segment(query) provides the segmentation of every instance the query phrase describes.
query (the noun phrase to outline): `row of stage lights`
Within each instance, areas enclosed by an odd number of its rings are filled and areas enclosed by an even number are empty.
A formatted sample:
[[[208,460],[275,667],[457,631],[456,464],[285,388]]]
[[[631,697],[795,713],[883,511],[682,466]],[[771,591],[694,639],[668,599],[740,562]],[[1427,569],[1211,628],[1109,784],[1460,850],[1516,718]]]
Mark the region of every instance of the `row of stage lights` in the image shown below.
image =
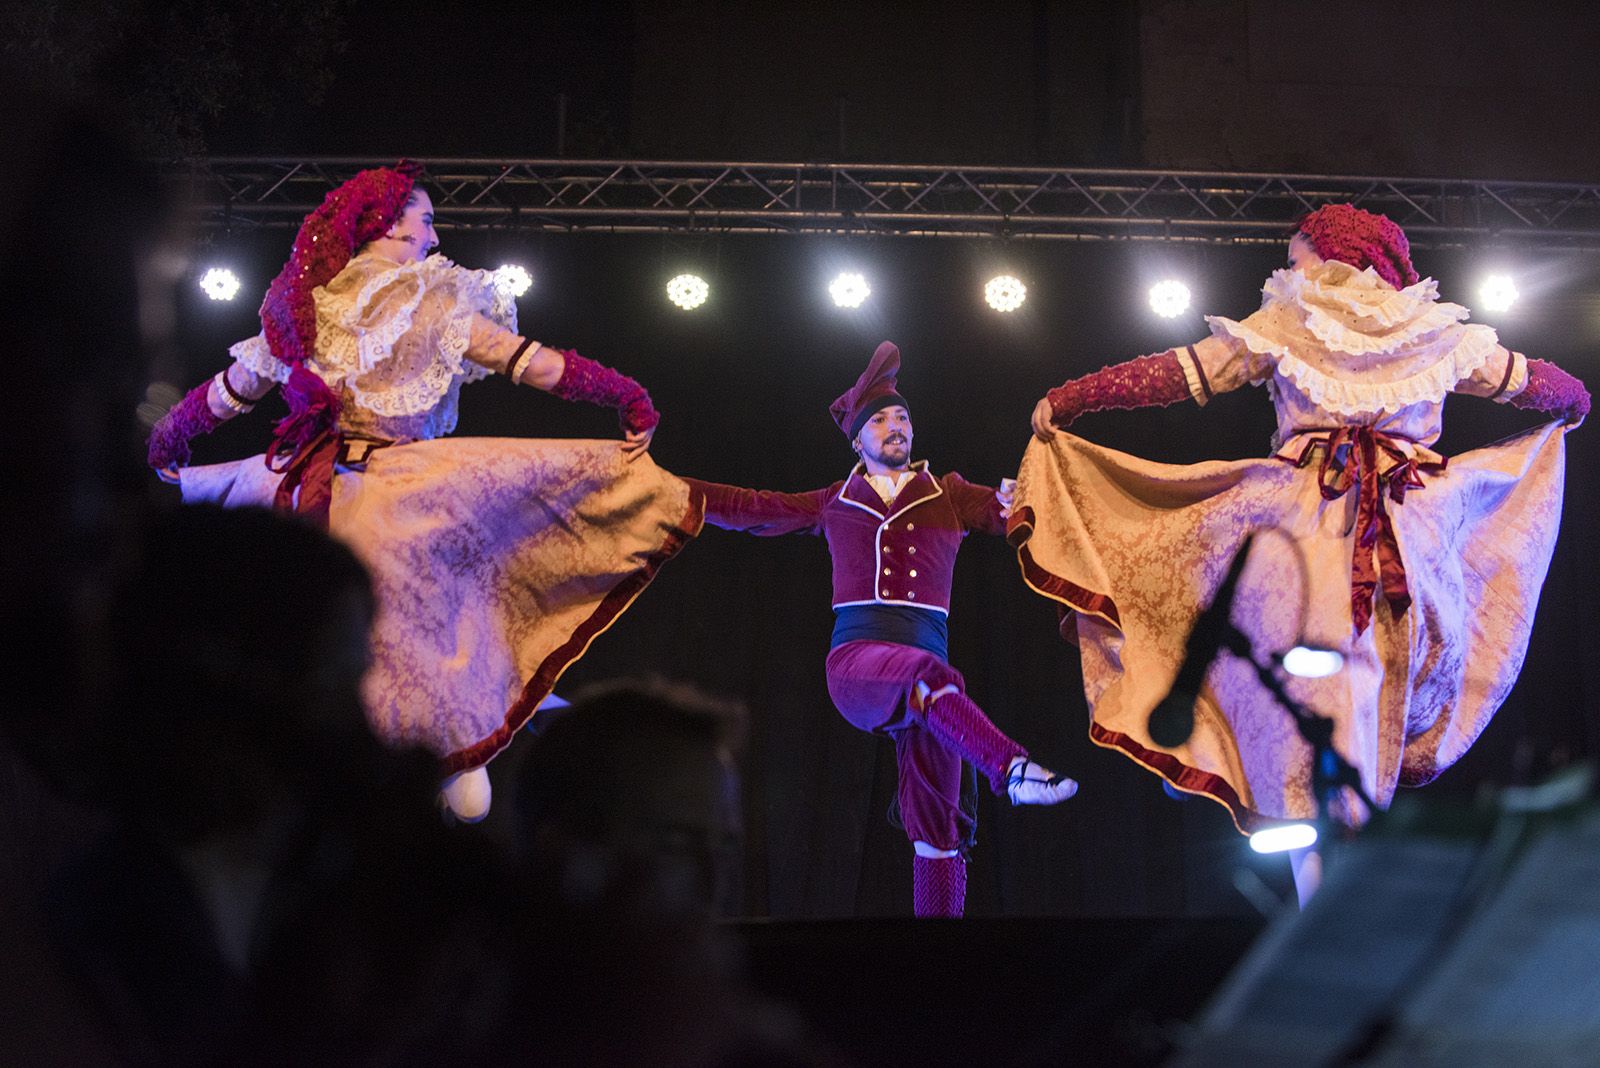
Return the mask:
[[[1193,299],[1189,287],[1178,279],[1166,279],[1153,284],[1147,293],[1151,312],[1163,318],[1176,318],[1189,310]],[[1007,274],[991,278],[984,286],[984,298],[989,307],[1002,314],[1017,311],[1027,299],[1027,287],[1020,279]],[[711,285],[702,277],[687,273],[675,276],[665,285],[667,300],[684,311],[692,311],[708,303]],[[1504,274],[1488,275],[1479,289],[1479,307],[1487,313],[1502,313],[1510,309],[1520,295],[1511,276]],[[842,272],[831,281],[827,289],[836,306],[847,309],[860,308],[873,293],[866,277],[858,272]],[[198,285],[213,301],[231,301],[240,293],[241,281],[230,269],[214,267],[206,271]],[[496,284],[511,297],[521,297],[532,286],[532,275],[521,265],[505,264],[495,271]]]

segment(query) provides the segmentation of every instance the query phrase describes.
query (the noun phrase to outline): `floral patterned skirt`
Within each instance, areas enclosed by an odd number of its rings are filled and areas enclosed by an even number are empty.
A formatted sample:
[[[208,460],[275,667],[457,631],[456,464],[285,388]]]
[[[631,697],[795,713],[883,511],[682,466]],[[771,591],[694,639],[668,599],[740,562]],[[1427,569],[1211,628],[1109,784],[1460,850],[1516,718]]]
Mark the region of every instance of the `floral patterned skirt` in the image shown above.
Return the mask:
[[[567,667],[581,657],[592,640],[611,625],[701,526],[702,511],[686,485],[645,457],[625,463],[616,442],[457,437],[378,448],[359,470],[340,468],[335,475],[329,530],[354,550],[372,575],[379,608],[372,635],[373,663],[365,684],[368,713],[375,732],[389,741],[427,746],[454,772],[484,764],[510,742]],[[181,473],[184,500],[235,506],[270,506],[280,478],[257,456],[242,461],[187,468]]]
[[[1189,740],[1174,748],[1159,747],[1149,736],[1148,716],[1174,683],[1196,615],[1210,602],[1247,532],[1271,526],[1282,533],[1256,536],[1231,615],[1261,658],[1301,642],[1341,650],[1346,666],[1326,679],[1290,679],[1290,695],[1336,722],[1335,746],[1359,769],[1368,794],[1385,807],[1397,786],[1427,783],[1460,757],[1485,727],[1517,679],[1558,529],[1564,470],[1564,428],[1551,423],[1493,446],[1462,454],[1387,506],[1412,603],[1397,613],[1378,591],[1370,625],[1357,634],[1350,605],[1357,493],[1327,501],[1319,490],[1317,466],[1298,467],[1274,458],[1177,466],[1149,462],[1064,433],[1029,446],[1020,473],[1011,533],[1028,585],[1066,607],[1062,633],[1079,644],[1094,743],[1121,752],[1182,790],[1210,797],[1227,807],[1244,832],[1270,821],[1313,817],[1309,748],[1246,663],[1224,652],[1208,671]],[[1362,818],[1348,797],[1344,818]]]

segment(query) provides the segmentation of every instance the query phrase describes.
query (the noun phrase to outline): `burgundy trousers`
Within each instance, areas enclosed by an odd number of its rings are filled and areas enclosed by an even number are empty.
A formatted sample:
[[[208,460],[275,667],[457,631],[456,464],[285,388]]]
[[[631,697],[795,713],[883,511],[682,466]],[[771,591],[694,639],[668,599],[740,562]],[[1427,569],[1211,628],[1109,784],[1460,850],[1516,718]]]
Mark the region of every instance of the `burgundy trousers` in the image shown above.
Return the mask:
[[[829,694],[841,714],[857,729],[889,736],[894,742],[899,773],[898,794],[900,813],[909,839],[947,850],[959,849],[966,816],[959,807],[963,756],[993,782],[1002,777],[1006,760],[1025,751],[1010,741],[966,698],[961,674],[937,656],[909,645],[860,639],[832,648],[825,663]],[[960,692],[933,701],[931,713],[914,706],[913,697],[918,681],[935,691],[954,685]]]

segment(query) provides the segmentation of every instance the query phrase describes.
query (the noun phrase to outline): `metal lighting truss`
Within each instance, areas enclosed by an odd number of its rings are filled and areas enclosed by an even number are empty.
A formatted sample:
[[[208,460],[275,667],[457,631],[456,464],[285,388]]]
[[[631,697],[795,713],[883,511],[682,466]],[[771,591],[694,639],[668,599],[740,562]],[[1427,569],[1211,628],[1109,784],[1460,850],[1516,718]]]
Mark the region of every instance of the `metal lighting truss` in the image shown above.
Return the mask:
[[[797,234],[1042,238],[1080,240],[1119,239],[1221,243],[1282,241],[1295,218],[1324,203],[1347,200],[1396,219],[1418,246],[1512,245],[1525,248],[1600,251],[1600,184],[1152,170],[818,163],[729,163],[543,159],[428,159],[423,180],[439,211],[440,227],[555,232]],[[291,227],[320,203],[326,193],[357,170],[393,161],[351,158],[211,158],[173,165],[166,171],[208,226],[220,228]]]

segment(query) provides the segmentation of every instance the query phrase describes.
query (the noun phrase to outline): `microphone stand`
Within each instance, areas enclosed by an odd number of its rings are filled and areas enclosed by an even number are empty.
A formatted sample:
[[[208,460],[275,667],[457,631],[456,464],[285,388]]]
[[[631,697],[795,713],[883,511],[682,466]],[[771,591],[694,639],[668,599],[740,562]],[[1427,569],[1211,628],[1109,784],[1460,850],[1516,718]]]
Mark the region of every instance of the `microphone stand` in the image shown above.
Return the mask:
[[[1377,807],[1364,789],[1358,772],[1333,746],[1334,720],[1311,710],[1291,697],[1272,666],[1257,660],[1249,639],[1228,620],[1225,625],[1222,647],[1247,662],[1254,668],[1261,683],[1293,720],[1301,736],[1312,748],[1312,790],[1317,801],[1319,822],[1329,822],[1331,804],[1341,788],[1349,787],[1366,806],[1369,814],[1376,813]]]

